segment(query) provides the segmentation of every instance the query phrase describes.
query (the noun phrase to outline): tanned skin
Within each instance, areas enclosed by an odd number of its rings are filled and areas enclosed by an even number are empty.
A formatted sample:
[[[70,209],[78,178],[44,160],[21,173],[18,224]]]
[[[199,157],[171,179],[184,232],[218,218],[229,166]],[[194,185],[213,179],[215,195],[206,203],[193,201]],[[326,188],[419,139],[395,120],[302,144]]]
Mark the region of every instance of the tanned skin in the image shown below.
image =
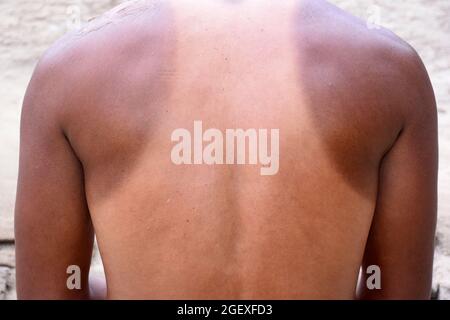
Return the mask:
[[[424,66],[414,50],[386,29],[369,29],[365,23],[324,1],[263,1],[179,0],[175,1],[145,1],[124,5],[58,41],[42,58],[32,78],[23,105],[21,133],[20,168],[16,208],[17,292],[20,299],[90,299],[88,275],[95,231],[105,269],[108,299],[305,299],[428,299],[430,295],[436,216],[437,154],[437,117],[433,91]],[[194,120],[201,120],[206,128],[280,129],[280,171],[274,176],[261,176],[255,165],[175,165],[171,160],[171,133],[178,128],[192,128]],[[382,290],[367,290],[364,274],[357,289],[359,269],[378,264],[381,270]],[[82,290],[67,290],[67,266],[80,265],[82,272]]]

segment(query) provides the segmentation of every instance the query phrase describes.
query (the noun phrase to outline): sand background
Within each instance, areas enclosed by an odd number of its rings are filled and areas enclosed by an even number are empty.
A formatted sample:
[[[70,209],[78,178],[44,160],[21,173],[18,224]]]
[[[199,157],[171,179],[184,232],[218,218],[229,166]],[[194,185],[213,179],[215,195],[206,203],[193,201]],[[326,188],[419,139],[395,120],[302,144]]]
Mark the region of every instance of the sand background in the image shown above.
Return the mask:
[[[13,215],[18,163],[20,110],[24,93],[34,67],[39,57],[50,44],[66,32],[124,1],[116,0],[0,0],[0,299],[15,299],[15,276],[13,221]],[[439,184],[439,214],[434,279],[434,294],[441,299],[450,299],[450,0],[410,0],[406,1],[374,0],[363,1],[355,0],[331,0],[337,5],[367,20],[371,26],[378,24],[391,29],[413,45],[422,57],[429,72],[435,89],[439,111],[440,165]],[[97,256],[95,266],[100,268]]]

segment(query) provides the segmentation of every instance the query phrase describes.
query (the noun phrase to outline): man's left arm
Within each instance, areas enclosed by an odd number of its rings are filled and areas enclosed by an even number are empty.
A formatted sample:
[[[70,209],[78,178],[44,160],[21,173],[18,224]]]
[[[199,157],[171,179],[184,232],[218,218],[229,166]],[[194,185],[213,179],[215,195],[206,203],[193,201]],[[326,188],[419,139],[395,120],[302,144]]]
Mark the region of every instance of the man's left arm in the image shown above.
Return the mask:
[[[57,74],[51,64],[45,63],[37,67],[26,94],[22,110],[19,175],[15,213],[16,264],[17,294],[19,299],[85,299],[90,298],[88,281],[94,234],[84,190],[84,175],[82,166],[71,147],[59,123],[58,114],[62,108]],[[77,267],[80,271],[80,288],[69,288],[77,285]],[[72,274],[71,285],[67,287],[67,280]]]

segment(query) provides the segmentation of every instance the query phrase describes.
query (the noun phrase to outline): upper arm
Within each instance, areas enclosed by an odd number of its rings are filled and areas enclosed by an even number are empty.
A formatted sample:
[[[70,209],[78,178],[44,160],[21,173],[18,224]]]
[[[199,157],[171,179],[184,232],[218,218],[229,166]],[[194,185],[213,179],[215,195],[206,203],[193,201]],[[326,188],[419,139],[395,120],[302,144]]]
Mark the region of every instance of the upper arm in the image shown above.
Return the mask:
[[[22,109],[19,175],[15,213],[15,222],[17,289],[18,298],[31,299],[46,299],[86,298],[88,294],[87,282],[93,243],[93,232],[84,191],[83,169],[66,138],[60,125],[59,118],[63,100],[60,80],[50,64],[38,67],[29,85]],[[68,275],[66,271],[71,264],[81,267],[81,290],[68,290],[66,283]]]
[[[368,290],[365,285],[367,275],[363,271],[363,278],[359,290],[359,297],[373,299],[429,299],[431,288],[437,203],[437,176],[438,160],[437,115],[433,91],[426,72],[418,56],[407,56],[407,79],[402,83],[398,83],[396,89],[403,96],[404,126],[395,144],[385,156],[380,166],[379,187],[376,209],[366,248],[363,264],[363,270],[372,265],[379,265],[381,272],[381,290]]]

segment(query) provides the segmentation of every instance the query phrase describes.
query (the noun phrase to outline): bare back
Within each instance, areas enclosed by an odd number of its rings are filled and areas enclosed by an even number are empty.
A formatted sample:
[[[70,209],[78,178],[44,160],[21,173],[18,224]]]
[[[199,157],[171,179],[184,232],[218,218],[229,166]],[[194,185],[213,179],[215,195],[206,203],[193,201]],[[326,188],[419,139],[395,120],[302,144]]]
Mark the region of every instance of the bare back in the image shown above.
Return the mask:
[[[411,66],[397,62],[410,49],[387,31],[373,31],[356,19],[325,3],[310,1],[277,3],[273,1],[206,1],[140,2],[125,6],[95,21],[60,45],[48,60],[71,63],[58,80],[72,84],[62,95],[65,105],[54,113],[73,153],[79,162],[88,213],[96,235],[106,272],[109,298],[206,298],[210,299],[323,298],[353,299],[359,272],[380,203],[380,168],[404,129],[408,112],[398,92],[408,88],[392,89],[392,83],[384,80],[406,78]],[[250,164],[250,150],[244,163],[194,164],[196,155],[192,152],[192,164],[175,164],[171,157],[175,143],[171,137],[175,129],[184,128],[192,133],[192,151],[194,147],[194,122],[202,121],[203,134],[209,127],[225,133],[227,129],[279,129],[279,167],[274,174],[260,175],[261,163]],[[433,231],[431,216],[425,243]],[[205,148],[209,143],[203,140],[200,147]],[[428,162],[423,167],[434,166]]]

